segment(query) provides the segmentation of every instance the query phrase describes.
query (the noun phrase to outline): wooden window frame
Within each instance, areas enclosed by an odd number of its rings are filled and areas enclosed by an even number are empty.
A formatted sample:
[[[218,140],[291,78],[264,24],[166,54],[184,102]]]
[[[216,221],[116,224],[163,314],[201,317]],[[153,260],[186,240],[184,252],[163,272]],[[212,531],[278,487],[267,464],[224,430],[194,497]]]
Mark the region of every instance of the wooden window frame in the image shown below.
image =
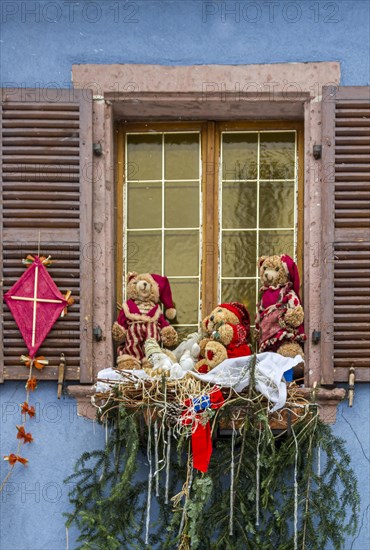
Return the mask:
[[[293,130],[297,132],[297,157],[298,169],[297,173],[298,185],[297,210],[298,225],[297,230],[297,255],[299,271],[303,274],[303,219],[304,171],[304,139],[302,122],[278,121],[230,121],[218,123],[214,121],[186,122],[161,122],[149,121],[145,123],[117,123],[115,130],[116,152],[116,195],[117,213],[115,222],[116,232],[116,257],[117,261],[116,276],[116,299],[117,303],[122,303],[122,287],[124,283],[123,262],[124,222],[123,218],[124,188],[125,184],[124,167],[126,162],[124,141],[126,133],[143,132],[189,131],[193,130],[201,133],[202,178],[202,216],[203,222],[202,245],[202,256],[201,319],[209,314],[219,301],[218,263],[220,254],[219,245],[219,163],[221,151],[221,136],[223,131],[265,131]],[[249,307],[252,323],[255,315],[254,304],[250,304]]]
[[[116,298],[118,303],[122,303],[122,289],[124,282],[123,264],[124,252],[123,248],[124,238],[124,224],[123,215],[125,177],[124,175],[125,157],[125,145],[124,141],[126,133],[143,132],[171,132],[192,131],[201,133],[201,157],[204,158],[207,153],[207,124],[203,122],[181,122],[177,123],[171,122],[166,123],[162,122],[148,121],[148,123],[118,123],[115,129],[116,155],[115,163],[117,176],[116,181],[116,197],[117,213],[115,222],[116,234]],[[203,197],[202,210],[203,220],[205,219],[209,206],[206,196],[205,189],[207,184],[205,171],[203,169],[202,174],[202,199]],[[204,285],[204,280],[202,276],[202,285],[201,294],[208,292]]]
[[[93,343],[93,356],[95,373],[113,362],[113,348],[109,331],[116,314],[115,304],[107,296],[114,296],[116,251],[114,219],[116,214],[114,183],[116,176],[114,170],[114,126],[117,121],[180,120],[285,120],[304,121],[304,222],[303,237],[305,312],[305,331],[308,337],[305,347],[306,370],[305,383],[309,394],[313,385],[321,383],[322,364],[321,347],[310,337],[314,331],[320,330],[321,320],[321,192],[322,162],[313,158],[313,145],[322,143],[321,129],[322,88],[327,85],[338,86],[340,81],[340,62],[326,62],[228,66],[224,65],[181,66],[141,65],[73,65],[72,80],[75,87],[91,89],[94,95],[93,116],[93,143],[101,143],[104,155],[94,158],[94,218],[93,241],[101,252],[102,263],[96,266],[94,296],[94,323],[105,328],[104,340]],[[331,390],[319,389],[315,394],[321,405],[321,416],[328,422],[334,422],[337,404],[344,397],[344,389]],[[76,387],[70,391],[80,398],[79,406],[88,408],[88,389]],[[214,163],[216,152],[211,150],[209,161]]]

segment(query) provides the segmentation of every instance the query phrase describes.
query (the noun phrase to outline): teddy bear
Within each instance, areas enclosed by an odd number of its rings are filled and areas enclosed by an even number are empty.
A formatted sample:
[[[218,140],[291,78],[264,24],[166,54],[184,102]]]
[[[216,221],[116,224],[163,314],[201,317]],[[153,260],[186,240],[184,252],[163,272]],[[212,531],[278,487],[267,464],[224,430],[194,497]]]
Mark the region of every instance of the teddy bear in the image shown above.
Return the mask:
[[[143,368],[150,377],[163,376],[170,376],[172,367],[177,367],[178,365],[175,361],[174,355],[168,350],[164,351],[160,346],[158,342],[155,338],[148,338],[145,342],[144,347],[144,351],[147,362],[143,363]]]
[[[200,349],[198,343],[200,337],[200,333],[192,333],[185,338],[173,351],[161,348],[156,340],[152,338],[147,339],[144,345],[145,357],[149,363],[142,363],[145,371],[149,376],[153,377],[165,375],[171,378],[182,378],[187,371],[193,370],[198,358]]]
[[[201,358],[194,368],[199,372],[206,373],[228,358],[247,356],[252,354],[251,350],[247,342],[249,337],[250,329],[250,319],[249,314],[246,308],[243,304],[236,302],[230,303],[222,303],[215,308],[210,315],[206,317],[202,323],[202,328],[206,336],[199,342]]]
[[[112,330],[113,339],[119,344],[117,351],[117,366],[121,369],[141,368],[141,363],[145,356],[144,345],[147,338],[152,338],[166,346],[170,347],[177,344],[177,333],[167,320],[161,309],[160,301],[164,304],[166,317],[173,321],[176,315],[176,310],[173,303],[171,289],[167,277],[155,274],[144,273],[139,275],[135,272],[130,272],[128,276],[127,291],[127,301],[123,304],[117,320],[114,324]]]
[[[304,313],[299,294],[300,283],[297,265],[289,255],[274,255],[272,256],[262,256],[259,260],[260,278],[262,285],[260,290],[261,298],[257,306],[257,310],[255,326],[259,352],[271,351],[276,352],[286,357],[294,357],[298,354],[304,357],[302,343],[306,338],[303,325]]]

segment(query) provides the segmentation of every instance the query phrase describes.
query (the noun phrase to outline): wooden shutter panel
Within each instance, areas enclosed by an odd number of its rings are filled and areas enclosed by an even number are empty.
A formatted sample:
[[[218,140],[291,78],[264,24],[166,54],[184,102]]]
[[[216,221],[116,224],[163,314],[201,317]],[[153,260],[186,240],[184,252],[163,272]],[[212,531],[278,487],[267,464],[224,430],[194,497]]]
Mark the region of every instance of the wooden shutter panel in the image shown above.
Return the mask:
[[[4,293],[11,287],[24,270],[21,260],[28,254],[37,254],[39,233],[41,241],[40,254],[52,256],[53,265],[47,269],[63,294],[70,289],[75,301],[64,318],[59,318],[38,353],[49,358],[49,366],[36,374],[39,379],[56,379],[61,351],[66,355],[66,379],[90,383],[92,379],[92,265],[88,254],[92,231],[92,94],[85,90],[27,89],[2,89],[1,122],[2,145],[1,152],[2,196],[0,216],[1,238],[1,269]],[[1,298],[1,305],[3,314],[0,377],[4,379],[23,379],[27,377],[27,369],[20,366],[19,355],[27,352],[22,338],[9,310]]]
[[[323,310],[322,319],[322,348],[323,382],[329,384],[338,381],[348,381],[349,367],[355,367],[356,381],[370,381],[370,87],[323,87],[323,144],[322,233],[323,241],[322,258],[323,262],[322,285]]]

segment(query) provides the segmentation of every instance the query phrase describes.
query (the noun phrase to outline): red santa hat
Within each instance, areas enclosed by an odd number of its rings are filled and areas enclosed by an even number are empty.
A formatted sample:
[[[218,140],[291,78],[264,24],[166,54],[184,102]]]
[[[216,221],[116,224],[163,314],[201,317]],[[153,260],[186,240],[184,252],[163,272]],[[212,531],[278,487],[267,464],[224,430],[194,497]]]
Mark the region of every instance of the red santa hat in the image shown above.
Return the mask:
[[[159,289],[159,300],[163,303],[165,310],[165,315],[169,320],[173,320],[176,316],[176,310],[173,301],[172,297],[172,293],[169,281],[167,277],[156,274],[151,274],[152,277],[157,284]]]
[[[298,269],[296,264],[294,260],[290,256],[286,255],[282,255],[281,258],[284,268],[286,272],[289,276],[290,280],[292,283],[292,288],[299,298],[300,281]]]
[[[247,338],[249,336],[250,324],[250,317],[248,312],[244,304],[236,302],[232,302],[230,303],[226,303],[220,304],[220,307],[227,309],[233,313],[237,316],[241,324],[243,324],[247,330],[248,336],[247,334]]]

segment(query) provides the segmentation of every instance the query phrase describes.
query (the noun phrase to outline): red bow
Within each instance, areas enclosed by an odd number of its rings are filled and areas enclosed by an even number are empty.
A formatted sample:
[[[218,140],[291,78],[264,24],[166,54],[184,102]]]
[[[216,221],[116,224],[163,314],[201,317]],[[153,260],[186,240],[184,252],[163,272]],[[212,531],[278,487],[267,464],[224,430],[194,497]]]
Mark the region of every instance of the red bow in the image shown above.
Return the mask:
[[[212,446],[211,429],[209,421],[205,424],[202,424],[202,413],[196,412],[204,410],[208,408],[217,409],[221,407],[224,403],[224,398],[219,388],[216,388],[210,392],[209,396],[205,396],[195,399],[187,399],[183,404],[188,408],[182,413],[184,425],[193,425],[194,420],[196,427],[192,426],[192,441],[193,467],[204,473],[207,472],[212,452]]]

